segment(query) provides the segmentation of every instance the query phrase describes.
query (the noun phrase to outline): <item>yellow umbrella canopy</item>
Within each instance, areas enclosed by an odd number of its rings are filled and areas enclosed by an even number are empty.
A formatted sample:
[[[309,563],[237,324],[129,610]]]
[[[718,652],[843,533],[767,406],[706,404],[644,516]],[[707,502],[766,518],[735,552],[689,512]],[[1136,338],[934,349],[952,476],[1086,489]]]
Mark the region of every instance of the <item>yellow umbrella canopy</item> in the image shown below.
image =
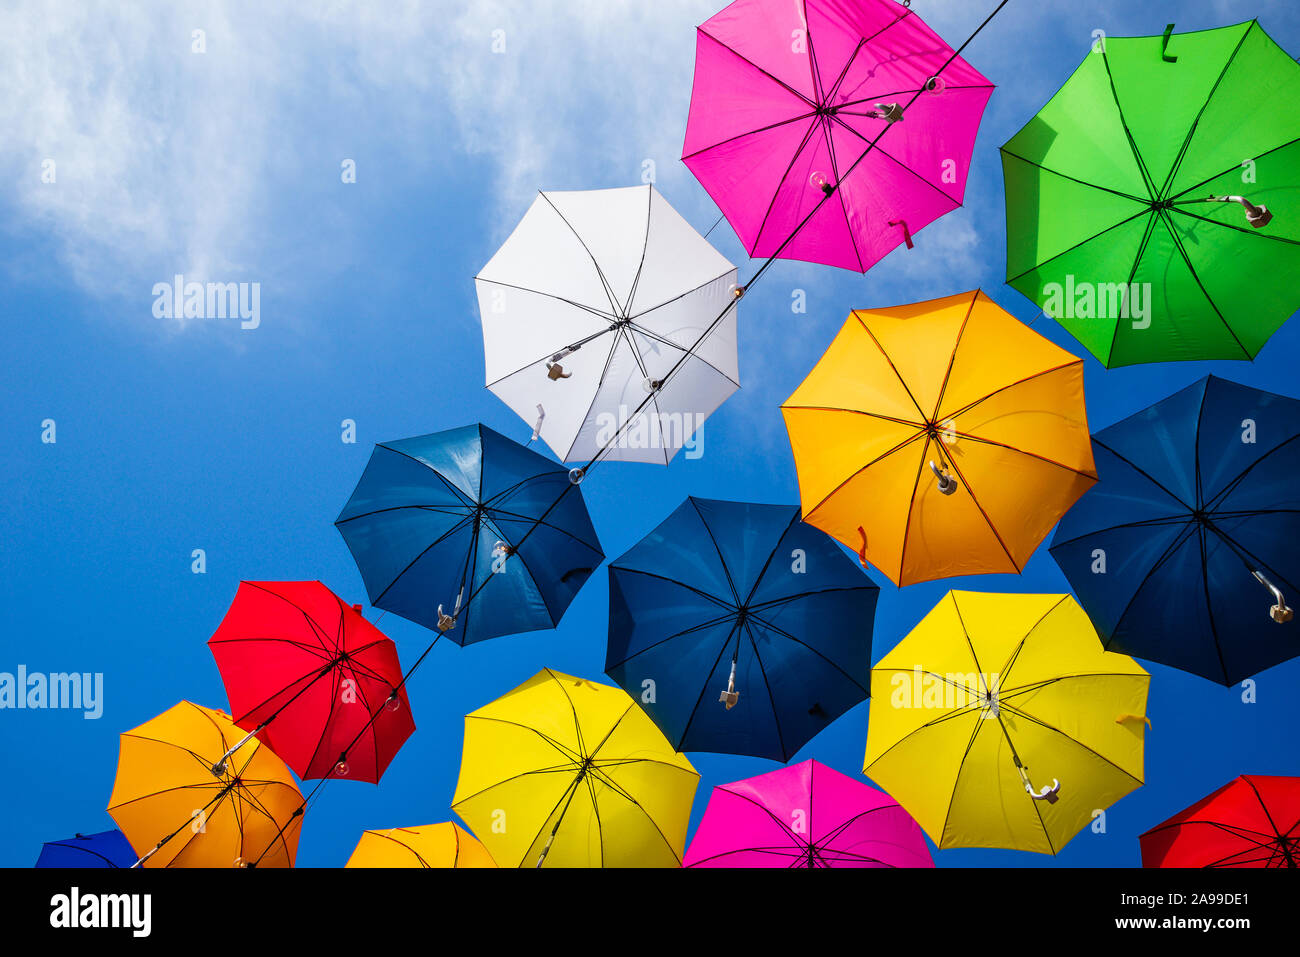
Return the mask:
[[[423,826],[365,831],[345,867],[350,868],[493,868],[497,866],[485,847],[468,832],[452,821]]]
[[[1146,701],[1149,676],[1131,657],[1104,651],[1087,616],[1070,595],[1001,594],[951,591],[873,670],[871,707],[864,770],[913,816],[938,847],[990,847],[1056,853],[1101,810],[1142,785]]]
[[[964,574],[1017,573],[1060,517],[1096,480],[1084,400],[1083,362],[1026,327],[978,290],[924,303],[853,312],[825,354],[782,408],[797,468],[804,519],[852,548],[899,585]]]
[[[545,669],[519,687],[466,717],[464,752],[452,807],[486,845],[495,861],[502,867],[680,867],[698,772],[671,745],[631,697],[621,689]]]
[[[136,852],[144,856],[143,867],[293,866],[301,823],[302,795],[285,763],[255,738],[249,739],[225,760],[220,774],[213,771],[228,750],[247,736],[226,714],[184,700],[161,715],[120,736],[118,768],[108,810]]]

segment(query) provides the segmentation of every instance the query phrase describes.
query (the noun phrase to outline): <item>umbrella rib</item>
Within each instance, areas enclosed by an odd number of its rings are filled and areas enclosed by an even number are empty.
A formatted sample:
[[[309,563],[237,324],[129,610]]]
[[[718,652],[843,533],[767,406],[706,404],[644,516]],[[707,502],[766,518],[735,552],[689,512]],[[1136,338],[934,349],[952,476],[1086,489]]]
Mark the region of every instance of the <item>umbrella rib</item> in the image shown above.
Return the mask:
[[[807,0],[798,0],[802,16],[801,18],[807,43],[806,57],[808,61],[810,76],[813,86],[814,94],[820,102],[825,102],[826,96],[820,74],[820,68],[814,49],[812,29],[808,19],[807,10]]]
[[[942,850],[942,843],[954,805],[957,791],[965,764],[971,752],[984,723],[982,719],[977,718],[974,722],[970,736],[952,781],[952,786],[938,838],[934,842]],[[900,745],[922,728],[930,727],[935,722],[928,722],[902,738],[880,756],[882,758],[896,747]],[[949,717],[963,712],[958,711],[944,717]],[[974,713],[968,711],[964,713]]]
[[[1082,366],[1082,360],[1072,357],[1070,361],[1028,375],[1002,386],[982,397],[973,401],[949,414],[945,418],[954,419],[971,411],[989,399],[1004,392],[1042,377],[1077,366]],[[939,413],[936,408],[936,419]]]
[[[642,655],[674,640],[708,629],[724,622],[733,615],[728,614],[693,626],[665,637],[645,646],[638,651],[617,662],[606,662],[606,673],[611,668],[622,666]]]
[[[558,622],[542,589],[538,584],[539,579],[532,571],[521,550],[516,550],[513,554],[518,558],[528,578],[542,599],[543,606],[547,612],[552,628],[556,627]],[[498,535],[503,542],[507,537],[495,523],[485,515],[484,522],[488,529]]]
[[[924,437],[924,444],[918,461],[917,472],[908,500],[908,507],[903,528],[903,541],[900,549],[899,566],[897,581],[902,582],[906,565],[906,553],[911,537],[908,533],[910,529],[921,477],[926,467],[927,459],[931,438],[927,431],[918,434]],[[865,555],[866,547],[864,540],[863,553]],[[865,531],[863,535],[865,540]]]
[[[1072,246],[1036,264],[1023,272],[1013,276],[1008,276],[1006,281],[1009,285],[1040,269],[1054,261],[1070,253],[1075,251],[1110,232],[1121,227],[1142,216],[1150,216],[1151,212],[1150,208],[1145,208],[1125,218],[1080,241]],[[1146,239],[1141,245],[1144,249]]]
[[[1097,481],[1096,474],[1069,466],[1040,454],[1015,447],[1009,444],[986,438],[959,430],[952,430],[952,434],[979,444],[1001,448],[1072,473],[1081,477]]]
[[[838,671],[869,696],[870,692],[868,687],[864,687],[854,676],[845,671],[842,667],[815,648],[756,614],[752,614],[751,617],[759,621],[761,625],[792,642],[806,649],[829,664]],[[750,643],[753,644],[752,634]],[[757,657],[757,647],[755,653]]]
[[[836,184],[843,184],[834,143],[830,121],[827,116],[818,116]],[[843,190],[836,189],[836,199],[843,215],[844,222],[860,271],[865,273],[866,269],[858,245],[857,238],[853,230],[847,205],[844,199]],[[842,125],[848,126],[840,121]]]
[[[987,525],[1018,574],[1022,572],[1022,567],[1013,556],[985,510],[978,500],[971,484],[953,458],[949,456],[949,463],[965,485],[966,489]]]
[[[690,159],[717,148],[760,133],[769,132],[780,127],[811,119],[817,115],[814,111],[771,123],[766,126],[742,132],[726,138],[710,146],[704,147],[682,157],[683,161]]]
[[[924,429],[926,424],[879,413],[856,409],[828,406],[794,405],[785,404],[779,407],[783,410],[825,412],[841,412],[856,415],[860,415],[883,420],[896,424],[909,426],[918,429]]]
[[[843,107],[861,105],[871,102],[897,96],[909,95],[916,96],[926,91],[922,89],[909,89],[882,92],[859,98],[845,101],[837,106],[836,111],[838,115],[849,114],[849,115],[867,117],[867,112],[847,110]],[[961,90],[992,90],[997,89],[993,83],[980,84],[945,85],[944,92],[949,92]]]
[[[718,558],[719,564],[722,569],[732,596],[734,605],[739,609],[741,601],[725,559],[722,554],[720,547],[708,523],[701,512],[698,504],[694,497],[687,497],[707,534]]]
[[[780,187],[786,180],[798,159],[812,139],[818,127],[816,113],[812,119],[800,142],[793,153],[785,170],[778,179],[776,188],[755,233],[750,252],[757,249],[767,224],[775,207],[781,191]]]
[[[776,544],[770,552],[747,594],[743,603],[747,608],[752,601],[775,556],[776,551],[780,549],[783,542],[790,531],[799,520],[800,516],[799,510],[795,509],[792,513],[790,520],[778,539]],[[774,600],[763,603],[756,607],[772,607],[778,600]],[[793,596],[787,600],[793,600]]]
[[[867,578],[868,584],[850,586],[816,589],[777,598],[749,605],[751,611],[758,611],[776,607],[806,598],[830,593],[843,592],[880,590]]]
[[[1118,451],[1101,440],[1100,434],[1093,436],[1093,442],[1105,449],[1141,475],[1157,488],[1161,490],[1186,510],[1189,515],[1197,510],[1194,505],[1186,502],[1149,473]]]
[[[1207,185],[1215,179],[1232,172],[1240,170],[1241,166],[1240,163],[1215,174],[1200,182],[1193,185],[1171,197],[1175,198],[1187,195],[1191,191]],[[1300,141],[1300,136],[1260,153],[1255,158],[1256,162],[1270,154],[1294,145]]]
[[[1226,499],[1262,461],[1285,447],[1300,438],[1299,431],[1254,459],[1243,471],[1226,483],[1222,491],[1217,494],[1205,507],[1205,511],[1216,511],[1218,505]],[[1220,514],[1232,514],[1230,513],[1216,513]]]
[[[609,301],[612,312],[616,315],[621,315],[621,311],[611,283],[608,280],[591,250],[576,229],[568,220],[545,192],[539,190],[539,193],[560,219],[567,226],[589,257]]]
[[[372,601],[372,605],[377,605],[404,575],[408,572],[434,548],[448,539],[454,534],[467,528],[471,516],[466,516],[423,549],[408,563]]]
[[[1251,789],[1255,796],[1268,821],[1269,825],[1273,830],[1280,848],[1284,838],[1281,830],[1274,819],[1270,810],[1260,794],[1254,782],[1249,776],[1243,775],[1243,778]],[[1295,863],[1288,851],[1287,857],[1290,864],[1294,867]]]
[[[1246,39],[1257,25],[1257,21],[1251,21],[1226,61],[1223,68],[1192,123],[1162,187],[1159,195],[1165,195],[1172,185],[1196,133],[1200,122],[1218,90],[1224,78],[1234,62]]]
[[[1072,538],[1060,541],[1054,541],[1050,548],[1052,550],[1078,542],[1104,532],[1133,528],[1156,528],[1168,525],[1187,524],[1192,520],[1190,515],[1174,515],[1166,517],[1118,524],[1092,530]]]
[[[493,279],[486,279],[476,276],[475,281],[524,292],[559,302],[604,320],[613,321],[618,317],[615,313],[606,313],[594,307],[547,292]]]
[[[693,722],[703,703],[705,694],[708,692],[710,680],[717,669],[732,639],[733,634],[737,633],[739,625],[739,618],[736,623],[728,630],[727,634],[716,655],[714,664],[707,673],[685,726],[684,726],[678,741],[672,742],[678,751],[683,750]]]
[[[645,235],[641,257],[629,291],[627,301],[621,309],[621,315],[626,316],[630,314],[631,304],[635,297],[642,274],[647,254],[650,235],[654,189],[652,185],[647,185],[647,199]]]
[[[1058,177],[1072,182],[1131,200],[1144,206],[1143,212],[1149,212],[1150,198],[1143,198],[1126,192],[1083,180],[1077,178],[1048,167],[1015,153],[1004,146],[1000,148],[1000,152],[1005,155]]]
[[[1007,705],[1007,709],[1013,714],[1056,734],[1073,743],[1080,748],[1092,754],[1134,781],[1139,785],[1143,784],[1142,779],[1123,768],[1110,759],[1060,729],[1048,724],[1035,716],[1013,706]]]
[[[861,315],[859,310],[854,310],[851,315],[856,319],[888,364],[916,409],[922,422],[929,423],[923,410],[908,386],[904,378],[898,370],[893,361]]]
[[[1213,219],[1191,212],[1178,206],[1172,206],[1169,211],[1213,225],[1222,227],[1267,241],[1278,242],[1290,245],[1300,245],[1300,240],[1293,239],[1283,236],[1269,233],[1265,233],[1253,228],[1241,227],[1231,223]],[[1189,202],[1203,202],[1203,200],[1194,200]]]
[[[947,386],[950,380],[956,357],[966,330],[975,305],[979,297],[979,291],[977,290],[971,295],[971,299],[953,343],[948,362],[940,387],[932,415],[925,420],[928,422],[937,422]]]
[[[1058,609],[1069,600],[1069,595],[1064,595],[1043,613],[1025,633],[1003,666],[1000,673],[1003,681],[1009,676],[1014,665],[1028,640],[1042,623]]]
[[[913,177],[919,182],[936,192],[954,206],[948,212],[958,208],[962,208],[963,204],[957,201],[938,186],[922,176],[915,170],[895,157],[882,147],[876,146],[875,150]],[[835,116],[836,122],[864,142],[871,143],[868,137],[849,124]],[[828,143],[830,138],[828,133]]]
[[[686,583],[656,573],[633,567],[615,563],[610,566],[611,570],[641,575],[657,579],[685,589],[710,601],[722,608],[733,612],[737,610],[735,605],[730,604],[719,598]]]
[[[799,99],[805,102],[809,107],[816,108],[817,104],[792,87],[735,50],[700,26],[696,31],[712,40],[724,49],[752,67],[759,72]]]
[[[1136,164],[1142,177],[1149,196],[1153,201],[1157,194],[1154,182],[1139,151],[1135,140],[1128,126],[1119,101],[1118,95],[1106,52],[1103,46],[1101,50],[1102,57],[1118,118],[1124,130]]]
[[[737,270],[733,265],[728,268],[718,275],[714,276],[687,290],[664,301],[646,308],[634,314],[629,314],[627,318],[635,324],[635,320],[639,319],[705,288],[709,285]],[[649,333],[644,327],[638,327],[644,332]]]
[[[742,629],[750,644],[754,657],[759,669],[772,711],[773,724],[776,731],[777,743],[784,762],[792,756],[785,743],[775,697],[763,663],[762,658],[748,621],[742,624]]]
[[[612,337],[612,341],[590,402],[579,423],[578,428],[562,460],[567,461],[577,443],[582,430],[582,426],[590,417],[603,386],[615,353],[620,342],[620,338],[617,334]]]
[[[663,344],[668,347],[684,354],[689,353],[689,349],[645,327],[634,322],[630,322],[631,330],[647,338]],[[741,384],[697,353],[691,352],[690,358],[708,367],[734,385],[739,389]]]
[[[427,511],[452,516],[463,515],[462,510],[470,507],[463,505],[413,505],[405,505],[389,506],[354,515],[344,519],[339,519],[334,522],[336,527],[355,520],[391,512],[411,510]]]
[[[1204,598],[1207,618],[1217,658],[1224,683],[1228,685],[1228,671],[1214,613],[1209,587],[1209,575],[1204,526],[1198,523],[1195,527],[1202,574],[1201,578],[1202,592]],[[1199,473],[1197,477],[1199,485]]]
[[[386,444],[381,444],[377,447],[409,459],[428,471],[438,479],[454,497],[468,507],[473,508],[480,504],[475,499],[455,486],[437,469],[416,457]]]
[[[628,345],[629,350],[638,369],[644,378],[648,381],[652,378],[645,364],[638,345],[626,328],[620,328],[619,332]],[[655,416],[662,425],[662,411],[658,403],[658,392],[650,397]],[[683,362],[697,357],[683,350]],[[665,467],[668,463],[669,458],[667,448],[663,449]],[[593,409],[595,396],[593,396]]]
[[[541,362],[550,362],[556,350],[550,350],[538,358],[530,361],[524,365],[505,374],[498,378],[487,383],[485,388],[491,389],[511,378],[527,371],[536,368]],[[591,334],[583,340],[583,344],[591,344],[614,330],[611,328],[607,328]]]
[[[1250,352],[1241,341],[1206,290],[1195,268],[1192,263],[1180,236],[1174,227],[1167,211],[1162,210],[1159,218],[1165,225],[1166,231],[1172,239],[1197,286],[1216,316],[1231,336],[1245,358],[1250,358]]]

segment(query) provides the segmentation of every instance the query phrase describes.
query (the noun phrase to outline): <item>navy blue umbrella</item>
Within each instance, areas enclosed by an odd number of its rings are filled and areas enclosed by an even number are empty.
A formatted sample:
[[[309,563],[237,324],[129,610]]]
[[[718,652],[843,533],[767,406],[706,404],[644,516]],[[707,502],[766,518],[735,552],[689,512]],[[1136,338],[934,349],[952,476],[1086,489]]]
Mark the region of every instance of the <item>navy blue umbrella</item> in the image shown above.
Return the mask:
[[[35,866],[39,868],[130,868],[136,861],[138,856],[120,830],[112,830],[90,834],[77,834],[71,839],[44,843]]]
[[[679,751],[706,751],[757,756],[786,761],[835,718],[869,696],[871,631],[879,589],[834,541],[820,531],[801,522],[798,508],[688,498],[669,518],[610,566],[610,613],[606,673],[632,695]]]
[[[498,636],[555,627],[578,591],[604,558],[580,490],[571,484],[568,471],[539,454],[479,424],[376,446],[356,489],[335,523],[355,559],[372,605],[441,632],[462,645]]]
[[[1165,664],[1229,685],[1300,653],[1300,630],[1286,601],[1300,589],[1300,401],[1211,376],[1092,436],[1099,481],[1061,521],[1050,549],[1108,649]]]

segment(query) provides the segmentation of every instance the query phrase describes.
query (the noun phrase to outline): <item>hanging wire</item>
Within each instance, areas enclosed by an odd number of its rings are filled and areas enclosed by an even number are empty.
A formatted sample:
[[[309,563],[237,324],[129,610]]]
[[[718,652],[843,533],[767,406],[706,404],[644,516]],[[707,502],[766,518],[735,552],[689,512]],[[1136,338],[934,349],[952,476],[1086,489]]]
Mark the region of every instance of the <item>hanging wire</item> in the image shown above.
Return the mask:
[[[803,229],[839,189],[837,183],[834,189],[827,191],[791,233],[761,265],[743,288],[748,289],[764,275]],[[654,398],[656,394],[650,393],[580,471],[583,478],[601,462]],[[684,364],[729,315],[739,302],[739,298],[732,298],[696,341],[674,364],[662,378],[662,388],[673,378]],[[967,47],[1011,0],[1002,0],[991,13],[953,53],[933,75],[938,76],[956,60]],[[516,551],[577,485],[571,481],[544,512],[533,521],[513,546]],[[896,124],[886,125],[867,146],[863,153],[838,177],[841,184],[874,148],[881,138]],[[430,643],[392,691],[396,694],[422,664],[439,640],[439,634]],[[319,780],[290,819],[300,816],[332,775],[327,775]],[[494,577],[489,575],[468,597],[462,606],[462,610],[470,605]],[[345,756],[378,717],[376,712],[343,751]],[[286,826],[281,827],[267,848],[251,865],[255,867],[275,845]],[[924,92],[924,84],[903,107],[904,112]],[[725,217],[720,216],[714,227]]]

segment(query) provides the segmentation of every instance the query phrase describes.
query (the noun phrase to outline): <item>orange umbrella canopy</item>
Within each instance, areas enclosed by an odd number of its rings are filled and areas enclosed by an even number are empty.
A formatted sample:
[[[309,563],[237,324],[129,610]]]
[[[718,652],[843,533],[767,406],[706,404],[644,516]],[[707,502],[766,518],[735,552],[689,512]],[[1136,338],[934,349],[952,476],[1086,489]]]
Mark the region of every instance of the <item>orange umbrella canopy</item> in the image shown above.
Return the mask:
[[[850,546],[898,585],[968,574],[1018,573],[1057,520],[1096,480],[1085,406],[1082,361],[1021,324],[979,290],[923,303],[853,312],[822,358],[782,407],[797,469],[804,520]]]
[[[142,867],[170,867],[293,866],[301,823],[302,795],[283,761],[252,737],[226,758],[220,774],[214,770],[228,750],[247,736],[225,713],[183,701],[161,715],[121,735],[118,768],[108,810],[135,851],[145,857]]]
[[[365,831],[345,867],[353,868],[380,868],[399,867],[422,868],[495,868],[496,864],[484,846],[467,831],[452,821],[424,826]]]

